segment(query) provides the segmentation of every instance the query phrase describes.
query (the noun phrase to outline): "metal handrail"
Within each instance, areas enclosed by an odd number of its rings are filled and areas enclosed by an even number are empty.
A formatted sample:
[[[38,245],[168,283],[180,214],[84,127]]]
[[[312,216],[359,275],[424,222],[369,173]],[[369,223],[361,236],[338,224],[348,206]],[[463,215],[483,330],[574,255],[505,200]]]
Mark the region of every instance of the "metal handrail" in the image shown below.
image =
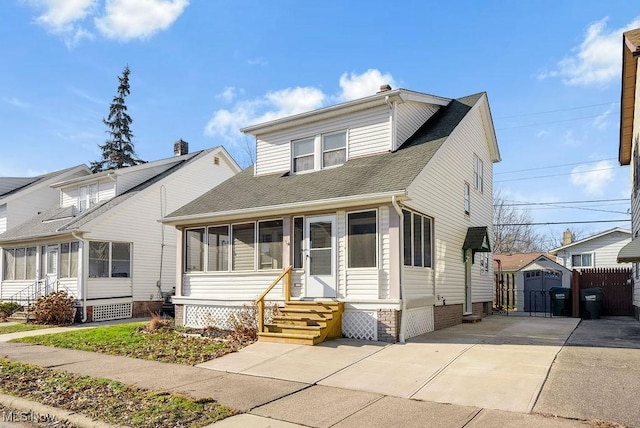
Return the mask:
[[[27,308],[40,297],[45,296],[55,291],[59,291],[61,287],[59,280],[49,281],[47,277],[36,281],[23,289],[19,291],[9,298],[9,301],[19,303],[23,305],[25,301]],[[63,286],[62,287],[66,293],[71,295],[70,291],[67,287]]]
[[[258,332],[264,332],[264,300],[267,294],[284,278],[284,301],[289,302],[291,297],[292,265],[289,265],[271,284],[255,301],[258,311]]]

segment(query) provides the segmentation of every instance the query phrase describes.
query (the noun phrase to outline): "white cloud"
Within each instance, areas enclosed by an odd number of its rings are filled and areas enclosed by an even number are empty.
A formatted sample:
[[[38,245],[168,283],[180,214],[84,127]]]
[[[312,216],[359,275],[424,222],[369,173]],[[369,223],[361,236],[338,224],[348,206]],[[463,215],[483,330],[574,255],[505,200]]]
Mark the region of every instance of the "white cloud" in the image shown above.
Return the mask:
[[[171,26],[189,4],[189,0],[106,0],[105,9],[106,14],[94,20],[97,28],[106,37],[125,41],[138,38],[145,39],[153,35],[159,31],[164,30]]]
[[[222,99],[227,102],[231,102],[236,98],[237,94],[237,90],[234,86],[229,86],[224,88],[222,92],[217,95],[216,97]]]
[[[396,83],[390,73],[382,74],[378,69],[370,69],[361,74],[350,73],[345,73],[341,75],[339,82],[342,92],[338,99],[342,101],[347,101],[356,99],[375,94],[379,89],[381,85],[388,84],[394,87]]]
[[[613,180],[613,164],[609,161],[601,161],[595,164],[581,165],[573,168],[570,178],[571,183],[582,188],[586,194],[597,196],[603,195],[606,188]]]
[[[593,122],[593,127],[598,130],[603,130],[607,128],[610,122],[608,117],[612,115],[613,108],[609,107],[607,110],[600,115],[595,118]]]
[[[29,108],[31,105],[28,103],[23,101],[16,97],[4,97],[3,96],[2,101],[11,105],[15,107],[22,108]]]
[[[578,140],[574,135],[572,130],[567,130],[562,137],[562,142],[565,146],[572,147],[578,147],[582,145],[582,141]]]
[[[608,30],[606,25],[608,18],[606,17],[588,26],[581,44],[573,48],[571,53],[559,61],[556,68],[539,74],[538,78],[543,79],[551,77],[560,77],[565,84],[581,86],[595,84],[605,84],[619,76],[621,67],[621,47],[622,33],[640,26],[640,17],[620,28]]]
[[[57,33],[74,32],[74,22],[84,19],[90,13],[96,4],[97,0],[29,0],[27,3],[38,9],[44,10],[42,14],[36,17],[35,21],[51,31]]]
[[[260,66],[265,66],[269,63],[264,59],[265,58],[260,57],[256,58],[248,59],[247,62],[250,65],[255,66],[253,65]]]

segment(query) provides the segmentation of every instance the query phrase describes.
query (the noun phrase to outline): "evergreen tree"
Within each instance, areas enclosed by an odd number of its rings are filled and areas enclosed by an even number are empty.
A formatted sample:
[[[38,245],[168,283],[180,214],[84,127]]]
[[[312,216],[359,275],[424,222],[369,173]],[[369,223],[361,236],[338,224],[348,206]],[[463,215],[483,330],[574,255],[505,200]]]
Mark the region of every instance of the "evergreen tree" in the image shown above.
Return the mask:
[[[130,125],[133,121],[127,112],[127,107],[124,98],[130,94],[129,77],[130,71],[128,66],[126,66],[121,76],[118,76],[119,84],[117,91],[117,95],[112,100],[108,117],[102,121],[108,128],[107,132],[110,137],[104,144],[99,146],[102,151],[102,159],[91,163],[91,171],[96,172],[111,169],[116,169],[124,167],[136,165],[145,162],[137,158],[132,140],[133,136],[130,129]]]

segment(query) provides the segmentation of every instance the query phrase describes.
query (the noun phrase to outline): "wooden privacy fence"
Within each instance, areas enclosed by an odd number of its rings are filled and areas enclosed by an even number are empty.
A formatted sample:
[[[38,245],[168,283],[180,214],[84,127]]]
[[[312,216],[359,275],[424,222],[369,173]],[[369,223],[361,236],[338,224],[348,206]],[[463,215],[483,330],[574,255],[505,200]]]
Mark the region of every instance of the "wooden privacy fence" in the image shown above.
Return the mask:
[[[505,273],[504,272],[500,273],[497,272],[494,274],[495,278],[494,309],[499,310],[513,310],[515,306],[516,287],[515,280],[515,273],[511,272]]]
[[[583,290],[587,288],[601,288],[603,295],[603,302],[602,315],[609,316],[626,316],[633,315],[632,297],[633,298],[632,272],[631,268],[595,268],[591,269],[573,270],[573,277],[579,286],[579,290]]]

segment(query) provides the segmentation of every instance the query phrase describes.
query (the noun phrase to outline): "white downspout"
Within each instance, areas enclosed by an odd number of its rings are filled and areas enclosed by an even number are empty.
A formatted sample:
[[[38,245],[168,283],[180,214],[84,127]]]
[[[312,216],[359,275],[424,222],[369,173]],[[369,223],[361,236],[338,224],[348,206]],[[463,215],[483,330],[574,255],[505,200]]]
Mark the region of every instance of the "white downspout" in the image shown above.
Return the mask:
[[[85,279],[86,275],[84,263],[85,255],[85,251],[89,251],[88,246],[88,241],[85,239],[77,236],[76,232],[72,232],[72,236],[76,239],[83,242],[82,261],[79,260],[79,266],[81,266],[80,287],[82,292],[83,308],[83,317],[81,322],[84,323],[87,321],[87,289],[86,285],[87,281]]]
[[[404,230],[403,232],[404,224],[404,216],[402,210],[397,202],[395,194],[393,195],[391,201],[393,206],[399,217],[399,241],[401,245],[399,245],[399,279],[402,310],[401,308],[400,327],[400,332],[399,339],[400,343],[405,343],[405,332],[406,324],[405,320],[406,312],[406,298],[403,279],[404,275],[404,264],[403,260],[404,256]]]

